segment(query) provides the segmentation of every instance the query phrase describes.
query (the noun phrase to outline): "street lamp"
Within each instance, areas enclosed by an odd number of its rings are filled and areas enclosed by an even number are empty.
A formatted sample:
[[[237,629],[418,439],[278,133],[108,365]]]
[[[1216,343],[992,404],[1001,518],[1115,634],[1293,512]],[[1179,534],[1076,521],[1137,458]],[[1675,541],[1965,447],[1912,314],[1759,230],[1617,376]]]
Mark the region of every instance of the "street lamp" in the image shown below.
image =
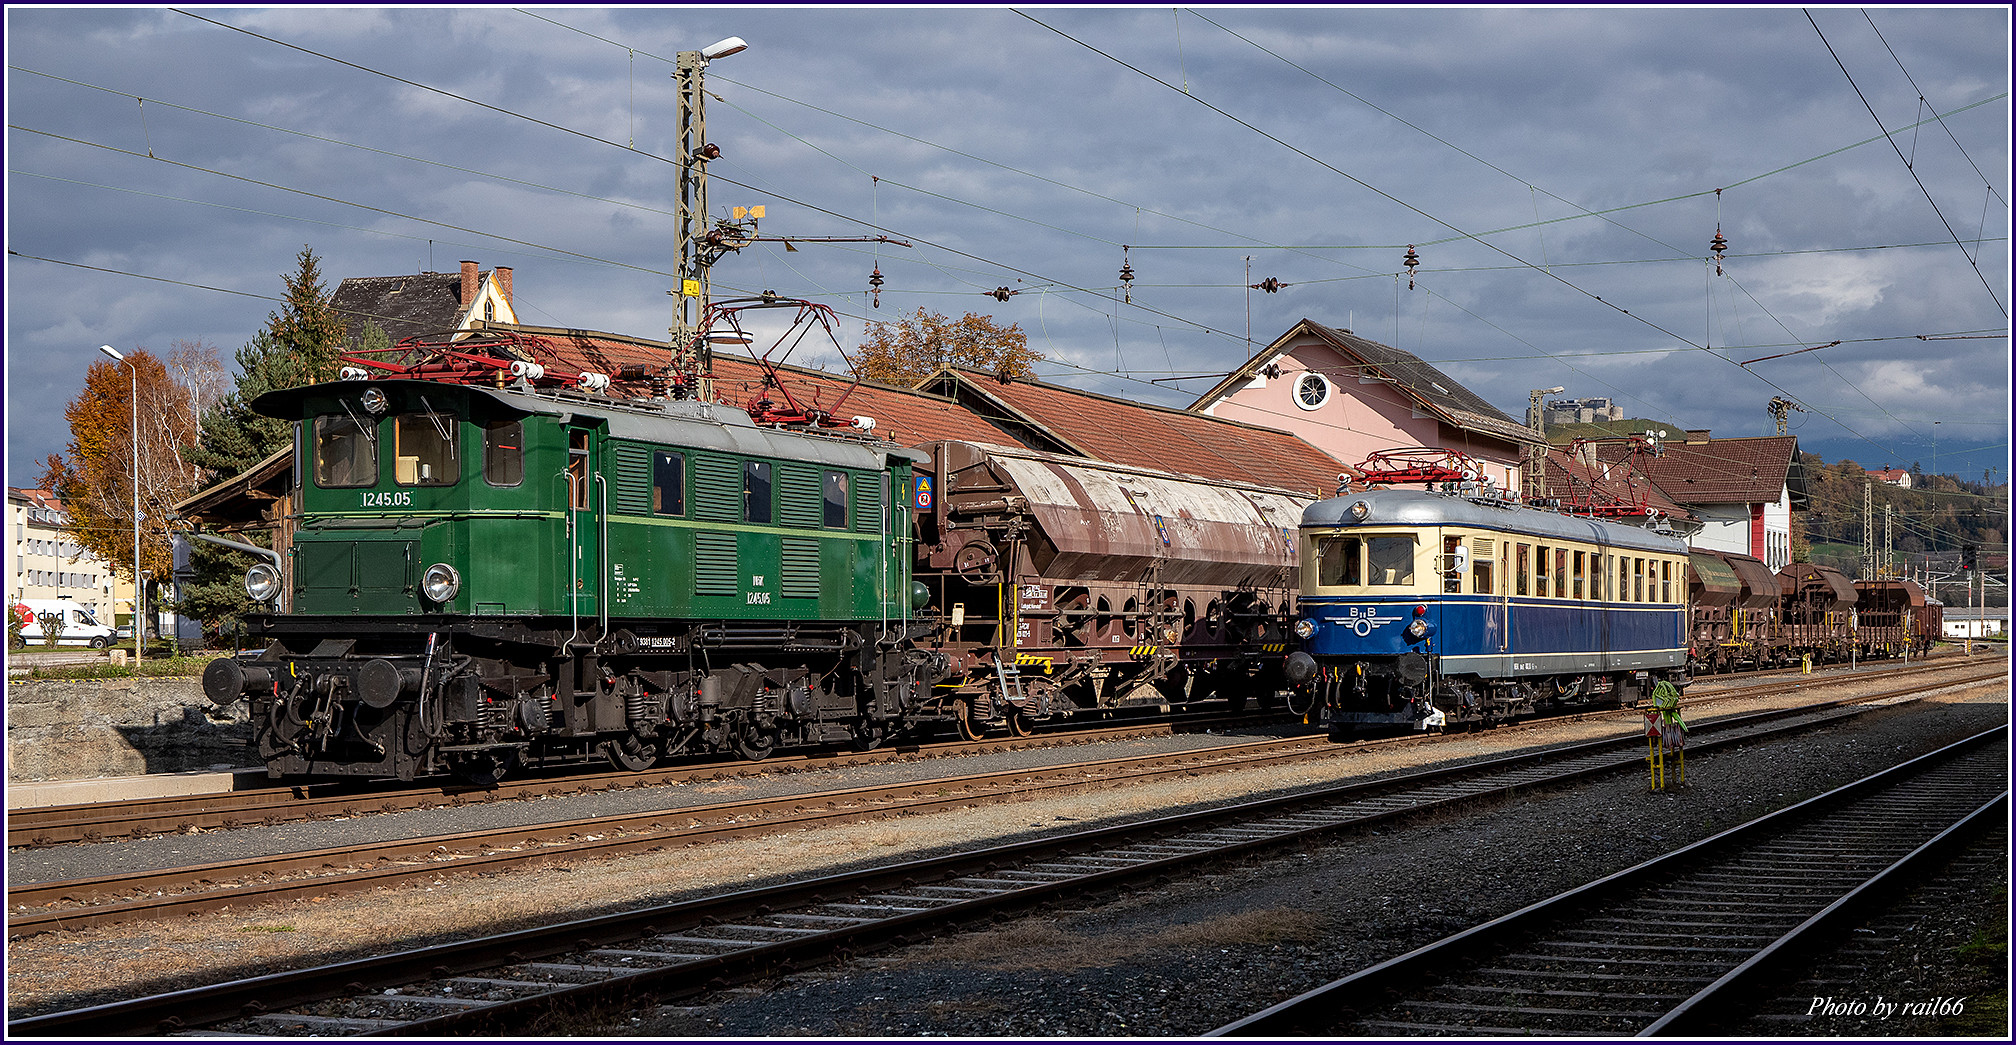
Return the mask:
[[[138,420],[137,365],[109,345],[103,345],[100,350],[112,359],[127,366],[132,378],[131,409],[132,413],[131,430],[132,439],[134,558],[134,623],[133,630],[136,672],[144,657],[144,631],[143,611],[144,599],[141,574],[141,559],[140,462],[138,446]]]
[[[711,399],[711,344],[694,336],[706,317],[710,294],[708,238],[707,162],[720,157],[720,149],[706,139],[704,73],[711,61],[743,52],[749,45],[739,37],[730,37],[698,50],[676,52],[675,133],[679,167],[679,192],[675,210],[675,272],[680,285],[669,291],[678,302],[676,326],[668,328],[681,370],[698,376],[693,393],[703,401]]]

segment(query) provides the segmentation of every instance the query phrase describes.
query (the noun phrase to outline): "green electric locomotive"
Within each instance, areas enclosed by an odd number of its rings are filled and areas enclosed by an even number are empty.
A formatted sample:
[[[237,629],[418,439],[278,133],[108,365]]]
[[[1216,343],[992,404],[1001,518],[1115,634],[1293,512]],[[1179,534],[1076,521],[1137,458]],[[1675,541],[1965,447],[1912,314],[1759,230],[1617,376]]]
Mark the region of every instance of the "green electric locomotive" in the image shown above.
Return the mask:
[[[667,397],[629,402],[594,394],[593,374],[570,390],[509,381],[372,380],[355,370],[346,379],[265,394],[254,409],[297,423],[298,518],[287,575],[263,562],[247,573],[247,591],[273,607],[247,620],[266,648],[210,664],[203,685],[214,702],[250,699],[257,745],[273,776],[415,777],[446,773],[484,780],[512,768],[603,759],[638,770],[664,757],[720,753],[758,759],[783,746],[880,743],[922,702],[945,667],[943,655],[920,648],[907,493],[915,452],[856,433],[810,433],[760,426],[736,406]]]

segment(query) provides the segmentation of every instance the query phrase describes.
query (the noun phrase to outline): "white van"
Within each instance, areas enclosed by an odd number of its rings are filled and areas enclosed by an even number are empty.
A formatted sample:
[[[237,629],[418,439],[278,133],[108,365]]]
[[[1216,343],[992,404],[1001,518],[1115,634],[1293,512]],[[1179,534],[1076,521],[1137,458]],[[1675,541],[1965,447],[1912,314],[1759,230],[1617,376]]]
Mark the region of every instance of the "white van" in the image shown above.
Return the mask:
[[[42,600],[41,599],[14,600],[10,610],[17,620],[23,621],[20,633],[24,642],[31,647],[40,645],[43,639],[42,614],[56,614],[63,623],[58,639],[59,645],[86,645],[94,649],[103,649],[121,638],[117,630],[98,621],[90,610],[68,599]]]

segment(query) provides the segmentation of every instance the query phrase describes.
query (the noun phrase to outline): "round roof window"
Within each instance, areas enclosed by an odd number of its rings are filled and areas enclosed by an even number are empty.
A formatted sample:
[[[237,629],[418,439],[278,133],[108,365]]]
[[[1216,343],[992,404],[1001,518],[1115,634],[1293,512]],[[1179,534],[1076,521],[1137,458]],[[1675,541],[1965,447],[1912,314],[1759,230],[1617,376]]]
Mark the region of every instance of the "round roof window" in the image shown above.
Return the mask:
[[[1305,410],[1314,410],[1324,405],[1329,400],[1332,389],[1330,382],[1322,374],[1312,371],[1306,371],[1297,378],[1294,388],[1294,398],[1297,406]]]

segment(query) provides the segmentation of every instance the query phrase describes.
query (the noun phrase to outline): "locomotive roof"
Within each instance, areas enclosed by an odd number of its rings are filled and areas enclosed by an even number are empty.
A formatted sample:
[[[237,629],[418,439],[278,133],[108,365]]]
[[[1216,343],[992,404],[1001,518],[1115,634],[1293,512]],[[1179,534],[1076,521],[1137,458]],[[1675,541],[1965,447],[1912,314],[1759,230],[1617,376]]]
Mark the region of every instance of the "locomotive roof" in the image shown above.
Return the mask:
[[[886,441],[792,431],[755,425],[745,410],[731,405],[687,400],[658,401],[640,404],[581,395],[559,395],[418,380],[391,379],[334,381],[265,393],[251,403],[254,410],[270,416],[294,419],[303,417],[309,400],[316,397],[342,397],[370,387],[413,393],[456,391],[514,412],[565,420],[581,416],[606,420],[610,437],[760,457],[815,461],[840,467],[879,470],[886,459],[921,460],[922,454]]]
[[[1375,489],[1320,501],[1304,510],[1303,528],[1381,528],[1441,526],[1473,527],[1539,537],[1581,541],[1672,554],[1687,554],[1688,546],[1681,537],[1585,517],[1579,517],[1518,505],[1484,502],[1453,494],[1408,489]],[[1369,508],[1362,522],[1352,519],[1350,508],[1361,501]]]

